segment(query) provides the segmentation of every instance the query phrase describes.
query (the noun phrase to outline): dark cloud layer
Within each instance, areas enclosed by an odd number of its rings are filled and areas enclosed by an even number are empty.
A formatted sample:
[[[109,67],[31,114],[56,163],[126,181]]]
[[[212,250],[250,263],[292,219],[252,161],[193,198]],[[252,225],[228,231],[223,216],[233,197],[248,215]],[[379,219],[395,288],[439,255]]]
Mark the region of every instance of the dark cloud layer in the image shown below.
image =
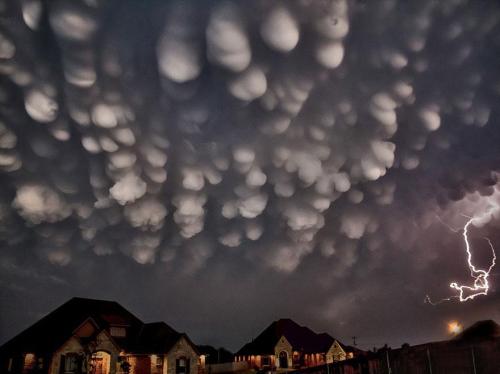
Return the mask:
[[[500,92],[500,7],[493,1],[454,0],[376,1],[335,0],[253,1],[67,1],[11,0],[0,4],[0,342],[73,295],[116,299],[147,320],[164,320],[192,335],[195,340],[236,348],[273,319],[285,316],[348,340],[353,334],[364,347],[443,338],[444,320],[457,317],[467,323],[480,318],[499,318],[496,268],[492,270],[490,295],[466,303],[448,303],[433,307],[423,302],[426,293],[438,298],[453,295],[449,281],[470,282],[462,237],[445,226],[463,228],[467,216],[477,216],[471,231],[475,262],[487,266],[490,255],[482,237],[486,235],[499,244]]]

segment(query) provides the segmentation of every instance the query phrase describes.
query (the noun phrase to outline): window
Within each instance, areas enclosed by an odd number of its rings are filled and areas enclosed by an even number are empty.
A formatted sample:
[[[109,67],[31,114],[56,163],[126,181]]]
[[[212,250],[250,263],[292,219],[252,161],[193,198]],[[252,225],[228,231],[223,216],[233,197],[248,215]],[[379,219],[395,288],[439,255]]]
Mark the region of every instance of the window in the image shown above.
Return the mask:
[[[114,326],[110,327],[110,335],[114,337],[125,337],[126,335],[126,329],[123,327]]]
[[[187,374],[190,372],[189,365],[189,359],[183,357],[176,359],[176,374]]]
[[[36,363],[37,363],[35,355],[32,353],[27,353],[24,358],[24,362],[23,373],[28,373],[34,371],[34,370],[36,367]]]
[[[305,366],[304,354],[297,351],[295,351],[294,353],[293,351],[292,360],[293,366],[297,368],[304,366]]]
[[[161,356],[157,356],[156,359],[156,366],[158,367],[162,367],[163,365],[163,357]]]
[[[262,361],[262,366],[269,366],[270,364],[270,358],[267,356],[262,356],[261,361],[262,359],[261,363]]]
[[[68,374],[76,373],[80,372],[82,365],[82,357],[79,355],[75,353],[70,353],[66,355],[61,355],[61,373]]]

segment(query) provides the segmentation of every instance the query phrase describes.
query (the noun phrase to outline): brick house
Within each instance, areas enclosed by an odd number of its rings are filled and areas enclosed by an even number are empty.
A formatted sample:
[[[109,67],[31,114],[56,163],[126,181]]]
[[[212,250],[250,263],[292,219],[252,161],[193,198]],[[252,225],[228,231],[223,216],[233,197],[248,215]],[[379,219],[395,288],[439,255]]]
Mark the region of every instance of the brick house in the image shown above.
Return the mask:
[[[249,363],[250,367],[257,369],[277,369],[284,370],[310,367],[343,360],[354,357],[359,351],[352,347],[345,346],[328,334],[324,333],[318,334],[306,327],[299,325],[291,319],[281,319],[275,321],[253,340],[242,347],[235,355],[235,362],[245,361]]]
[[[179,333],[163,322],[151,323],[144,323],[116,302],[79,298],[73,298],[0,347],[0,373],[25,374],[37,373],[44,374],[76,374],[80,373],[105,374],[198,374],[199,355],[196,347],[186,334]]]

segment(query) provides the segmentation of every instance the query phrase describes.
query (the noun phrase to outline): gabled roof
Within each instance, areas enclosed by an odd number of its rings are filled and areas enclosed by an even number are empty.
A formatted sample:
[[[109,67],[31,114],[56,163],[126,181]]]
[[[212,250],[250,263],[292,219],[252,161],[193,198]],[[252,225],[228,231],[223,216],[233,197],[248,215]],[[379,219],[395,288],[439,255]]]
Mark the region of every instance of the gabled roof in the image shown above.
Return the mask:
[[[306,353],[316,353],[327,352],[335,340],[333,337],[326,333],[317,334],[308,328],[300,325],[290,319],[279,319],[281,320],[275,321],[251,342],[243,346],[236,354],[241,355],[274,354],[274,347],[282,336],[286,338],[292,346],[292,350],[300,351]]]
[[[163,322],[157,322],[151,323],[144,324],[131,349],[134,353],[167,353],[182,336],[182,334],[176,331],[165,323]]]
[[[339,341],[337,341],[341,348],[347,353],[352,353],[356,356],[360,355],[365,353],[366,352],[356,347],[348,345],[346,345]]]
[[[59,348],[74,334],[76,329],[89,319],[101,330],[106,330],[111,326],[118,326],[127,327],[126,337],[113,337],[113,341],[122,349],[131,353],[153,353],[168,352],[179,339],[184,335],[179,333],[163,322],[145,324],[135,316],[116,302],[112,301],[77,298],[73,298],[0,347],[0,355],[15,353],[28,352],[41,354],[53,352]],[[193,345],[190,341],[186,336],[189,343]]]

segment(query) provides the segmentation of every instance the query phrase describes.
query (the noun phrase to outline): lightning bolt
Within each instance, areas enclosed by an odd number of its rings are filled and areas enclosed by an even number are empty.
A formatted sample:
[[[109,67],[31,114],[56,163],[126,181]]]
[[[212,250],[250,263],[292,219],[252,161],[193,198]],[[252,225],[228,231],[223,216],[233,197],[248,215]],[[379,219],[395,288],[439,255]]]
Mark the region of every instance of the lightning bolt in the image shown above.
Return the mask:
[[[479,268],[474,265],[472,251],[468,236],[470,226],[477,217],[470,217],[463,215],[468,218],[468,220],[463,228],[462,234],[465,244],[467,256],[467,261],[471,276],[474,279],[473,286],[459,285],[459,283],[455,282],[450,283],[450,287],[458,292],[458,294],[441,300],[437,302],[433,302],[427,294],[424,302],[428,303],[432,305],[437,305],[457,298],[460,302],[465,302],[473,299],[481,295],[487,295],[490,287],[488,279],[490,274],[496,263],[496,255],[494,245],[488,237],[483,238],[487,241],[492,253],[492,260],[490,266],[486,269]],[[439,220],[451,230],[458,233],[459,229],[455,229],[443,222],[438,215]]]

